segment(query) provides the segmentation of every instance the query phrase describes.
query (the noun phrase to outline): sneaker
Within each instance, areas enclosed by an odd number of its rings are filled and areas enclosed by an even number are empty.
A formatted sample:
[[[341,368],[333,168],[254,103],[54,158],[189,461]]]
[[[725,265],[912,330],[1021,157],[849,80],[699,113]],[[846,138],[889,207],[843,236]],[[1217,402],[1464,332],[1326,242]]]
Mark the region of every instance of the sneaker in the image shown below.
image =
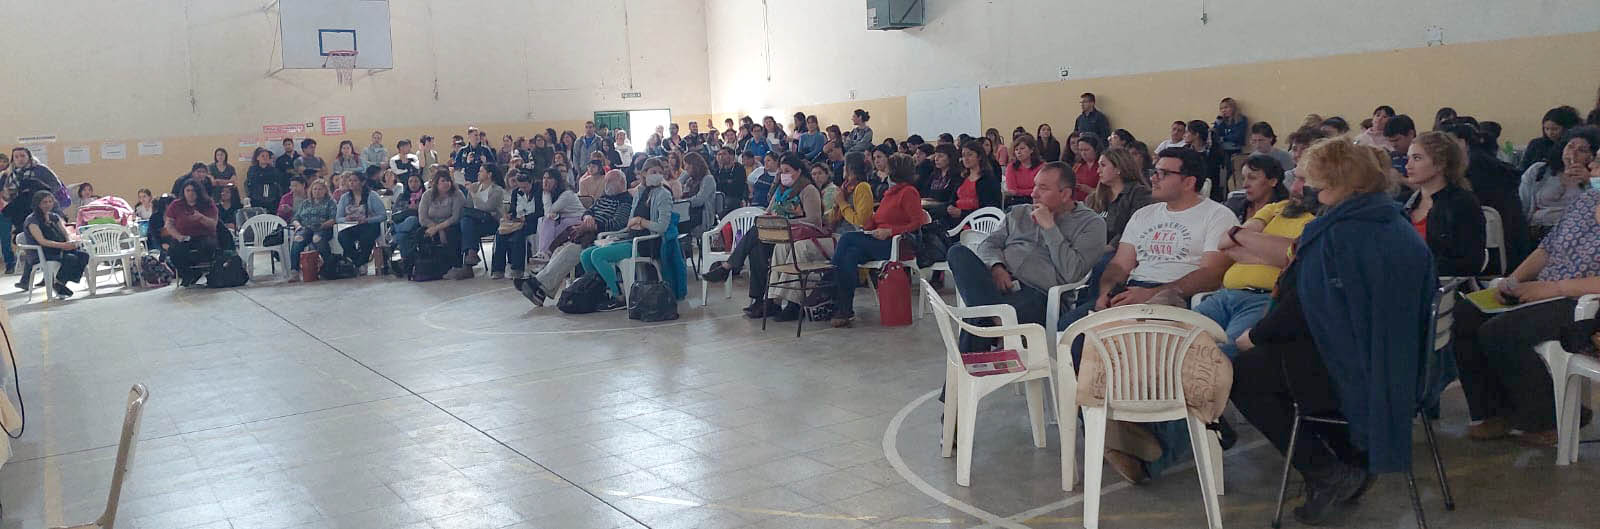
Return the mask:
[[[464,259],[464,266],[469,267],[477,265],[481,260],[478,255],[474,253],[469,253]]]
[[[291,283],[300,282],[301,278],[300,274],[294,273],[289,276],[288,282]]]
[[[368,270],[366,265],[355,266],[355,273],[356,277],[360,277],[368,275]]]
[[[74,292],[65,285],[63,284],[57,284],[53,286],[55,292],[59,298],[65,299],[73,296]]]
[[[517,289],[536,306],[543,307],[548,297],[547,293],[543,290],[542,285],[534,278],[518,278],[513,281]]]
[[[14,264],[8,264],[5,268],[4,275],[12,275],[16,273]]]
[[[853,314],[847,314],[843,315],[836,315],[830,322],[831,327],[836,328],[848,328],[853,326]]]
[[[490,279],[495,280],[501,280],[505,278],[504,273],[500,272],[492,272],[490,275]]]
[[[596,307],[596,312],[609,312],[627,309],[627,303],[620,298],[610,298],[610,299]]]

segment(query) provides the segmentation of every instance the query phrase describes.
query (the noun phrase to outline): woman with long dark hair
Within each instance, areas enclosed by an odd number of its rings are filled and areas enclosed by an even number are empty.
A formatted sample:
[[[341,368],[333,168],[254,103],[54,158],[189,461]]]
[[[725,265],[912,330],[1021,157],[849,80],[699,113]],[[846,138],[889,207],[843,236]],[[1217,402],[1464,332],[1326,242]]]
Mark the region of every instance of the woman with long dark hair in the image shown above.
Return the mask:
[[[54,277],[54,284],[50,286],[58,296],[64,299],[73,296],[73,291],[67,287],[67,283],[79,281],[82,277],[89,257],[87,253],[79,249],[78,240],[66,228],[63,218],[55,212],[57,202],[52,192],[41,190],[33,193],[31,197],[31,212],[24,222],[24,227],[28,240],[44,249],[45,260],[59,263],[59,268]]]
[[[892,186],[885,194],[877,209],[860,231],[848,233],[841,236],[834,251],[832,262],[835,268],[834,317],[830,324],[837,328],[851,326],[854,318],[854,299],[857,282],[857,271],[862,263],[889,258],[893,236],[920,229],[927,216],[921,206],[921,198],[913,182],[915,171],[909,156],[897,154],[890,164],[896,168],[891,174]],[[994,181],[994,194],[999,198],[998,177],[991,177]],[[966,148],[981,149],[977,144],[969,142]]]
[[[569,227],[578,223],[585,211],[577,194],[566,185],[557,172],[547,171],[543,176],[537,200],[540,200],[542,213],[537,225],[538,242],[535,248],[537,258],[547,258],[554,249],[551,244],[557,236]],[[603,190],[604,175],[598,177]]]
[[[1093,193],[1099,180],[1097,162],[1107,146],[1100,137],[1093,133],[1086,132],[1079,135],[1077,141],[1071,144],[1075,154],[1076,162],[1073,167],[1075,178],[1075,184],[1072,198],[1079,201],[1086,200],[1089,194]]]
[[[350,260],[355,267],[358,275],[365,275],[366,271],[365,265],[370,261],[377,238],[381,231],[381,223],[386,217],[386,212],[381,198],[377,192],[370,189],[364,177],[359,173],[343,173],[346,191],[338,200],[336,213],[341,221],[355,224],[339,232],[337,238],[342,248],[344,257]]]
[[[254,207],[272,208],[276,211],[280,210],[285,193],[284,190],[288,183],[281,170],[275,165],[273,156],[270,150],[263,148],[258,148],[253,151],[252,158],[253,164],[248,168],[245,182],[246,194]]]
[[[230,183],[216,186],[217,196],[218,219],[231,230],[239,230],[237,214],[243,207],[242,200],[236,187]]]
[[[338,145],[338,150],[329,167],[331,173],[336,175],[348,172],[355,173],[363,173],[366,165],[362,161],[359,151],[354,146],[353,142],[349,140],[343,140]]]
[[[962,168],[962,176],[959,184],[955,186],[955,200],[945,207],[945,223],[952,228],[967,215],[984,207],[1003,207],[1003,197],[1001,179],[992,169],[992,164],[988,158],[980,139],[970,140],[961,146],[960,161]]]
[[[1039,145],[1041,157],[1046,162],[1060,161],[1062,154],[1062,145],[1053,134],[1053,130],[1049,124],[1040,124],[1036,130],[1036,141]]]
[[[163,230],[168,242],[169,256],[180,280],[180,286],[191,286],[204,274],[205,270],[196,270],[196,265],[209,261],[215,256],[221,246],[220,235],[226,230],[219,230],[218,210],[210,195],[199,182],[191,181],[183,184],[180,195],[165,208]]]

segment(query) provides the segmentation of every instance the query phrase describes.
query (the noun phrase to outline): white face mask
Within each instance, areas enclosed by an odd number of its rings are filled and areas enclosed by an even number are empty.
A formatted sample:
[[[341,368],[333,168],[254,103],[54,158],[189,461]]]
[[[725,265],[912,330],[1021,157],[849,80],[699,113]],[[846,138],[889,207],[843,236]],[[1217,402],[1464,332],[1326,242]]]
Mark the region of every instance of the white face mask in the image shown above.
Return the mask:
[[[665,178],[659,171],[652,171],[645,174],[645,185],[651,187],[661,186]]]
[[[793,186],[797,178],[795,174],[780,174],[780,181],[783,186],[788,187]]]

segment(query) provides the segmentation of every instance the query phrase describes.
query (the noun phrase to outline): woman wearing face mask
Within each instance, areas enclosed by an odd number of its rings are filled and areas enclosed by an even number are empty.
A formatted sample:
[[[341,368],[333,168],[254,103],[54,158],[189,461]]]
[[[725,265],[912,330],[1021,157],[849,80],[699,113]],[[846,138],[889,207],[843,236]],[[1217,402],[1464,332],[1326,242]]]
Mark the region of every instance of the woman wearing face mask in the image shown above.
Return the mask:
[[[571,240],[559,243],[551,254],[549,262],[534,276],[518,279],[515,283],[520,292],[537,306],[543,306],[549,296],[543,285],[556,285],[580,264],[582,252],[585,248],[593,245],[597,234],[622,231],[626,228],[633,199],[627,188],[625,176],[621,171],[614,170],[607,173],[604,178],[604,193],[585,213],[573,232]],[[645,161],[641,160],[637,166],[642,172]]]
[[[626,308],[615,263],[632,256],[631,239],[646,235],[659,235],[665,233],[672,220],[672,193],[665,188],[666,169],[659,157],[645,161],[643,186],[634,198],[624,230],[612,233],[608,244],[588,248],[581,253],[580,260],[586,274],[598,273],[605,283],[612,298],[598,307],[598,311],[612,311]],[[641,244],[641,252],[650,255],[659,254],[659,239]]]
[[[823,220],[820,191],[810,180],[805,162],[797,155],[790,154],[777,167],[777,181],[766,214],[788,218],[795,222],[802,222],[820,227]],[[762,299],[766,291],[772,248],[759,242],[759,237],[741,237],[726,263],[716,263],[703,275],[703,279],[714,282],[720,282],[737,273],[747,261],[752,271],[748,294],[752,301],[744,310],[746,318],[777,317],[781,308],[776,303]],[[798,314],[798,307],[793,313]]]
[[[769,214],[785,217],[791,219],[791,226],[807,224],[816,229],[806,231],[818,236],[804,240],[797,240],[794,246],[795,255],[791,256],[789,246],[764,247],[751,256],[752,283],[750,293],[753,300],[759,300],[765,292],[767,285],[775,282],[797,280],[795,276],[767,272],[772,262],[786,263],[795,262],[801,263],[826,262],[831,258],[835,240],[822,229],[823,220],[820,190],[812,179],[808,165],[800,155],[788,154],[780,165],[779,187],[768,210]],[[798,290],[785,290],[772,292],[764,307],[754,303],[757,307],[753,317],[760,317],[762,312],[779,322],[793,321],[801,317],[801,310],[806,301]],[[766,278],[760,282],[754,278]],[[782,308],[777,304],[784,301]],[[767,261],[758,263],[763,258]]]

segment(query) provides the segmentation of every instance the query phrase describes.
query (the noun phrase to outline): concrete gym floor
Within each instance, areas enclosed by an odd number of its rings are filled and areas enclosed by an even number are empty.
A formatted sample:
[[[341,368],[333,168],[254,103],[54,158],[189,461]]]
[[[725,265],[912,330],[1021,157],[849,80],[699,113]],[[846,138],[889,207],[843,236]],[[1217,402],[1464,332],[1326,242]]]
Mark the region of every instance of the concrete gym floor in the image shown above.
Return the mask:
[[[117,526],[148,529],[703,528],[760,527],[1081,527],[1081,490],[1060,492],[1058,436],[1052,429],[1047,449],[1032,448],[1023,399],[1003,389],[982,402],[971,488],[954,485],[954,460],[937,456],[943,350],[931,319],[909,328],[879,328],[870,293],[861,293],[858,328],[838,330],[814,323],[796,340],[791,323],[761,327],[741,317],[743,283],[733,298],[699,308],[697,283],[677,322],[645,324],[628,320],[623,312],[575,316],[533,307],[505,282],[482,279],[417,283],[370,277],[302,285],[265,280],[234,290],[168,288],[127,292],[111,287],[64,302],[26,302],[7,277],[0,298],[10,307],[29,422],[11,461],[0,470],[1,529],[35,528],[92,521],[104,504],[127,388],[145,382],[152,392]],[[1431,467],[1416,468],[1424,506],[1434,528],[1600,527],[1600,511],[1591,504],[1600,485],[1600,445],[1586,444],[1579,464],[1556,468],[1553,450],[1464,440],[1464,401],[1452,389],[1439,430],[1458,509],[1445,512]],[[1101,522],[1107,528],[1204,527],[1203,507],[1193,467],[1182,467],[1142,487],[1128,487],[1108,469]],[[1226,454],[1225,526],[1264,527],[1270,518],[1282,458],[1239,422],[1241,443]],[[1385,476],[1343,527],[1414,527],[1401,476]],[[1417,456],[1427,457],[1418,429]]]

